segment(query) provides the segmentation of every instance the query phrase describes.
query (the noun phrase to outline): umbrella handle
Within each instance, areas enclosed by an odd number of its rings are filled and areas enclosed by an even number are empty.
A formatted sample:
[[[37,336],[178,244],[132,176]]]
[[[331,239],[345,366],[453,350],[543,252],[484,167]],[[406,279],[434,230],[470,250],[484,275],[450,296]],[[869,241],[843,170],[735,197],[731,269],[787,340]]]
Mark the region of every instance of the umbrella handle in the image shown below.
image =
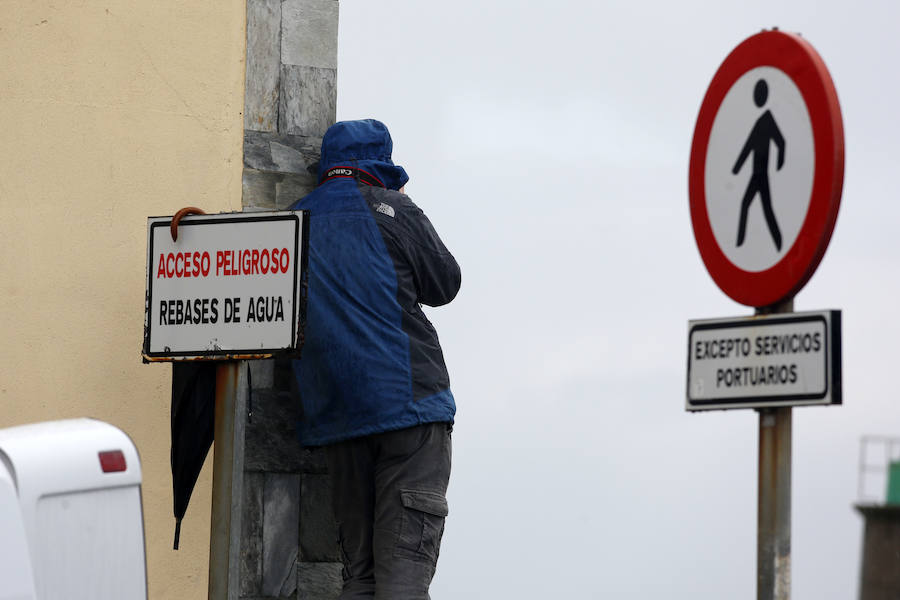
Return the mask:
[[[173,241],[177,241],[177,228],[179,223],[183,217],[193,214],[202,215],[207,214],[202,209],[194,207],[184,207],[175,213],[172,219],[170,227],[171,234]]]

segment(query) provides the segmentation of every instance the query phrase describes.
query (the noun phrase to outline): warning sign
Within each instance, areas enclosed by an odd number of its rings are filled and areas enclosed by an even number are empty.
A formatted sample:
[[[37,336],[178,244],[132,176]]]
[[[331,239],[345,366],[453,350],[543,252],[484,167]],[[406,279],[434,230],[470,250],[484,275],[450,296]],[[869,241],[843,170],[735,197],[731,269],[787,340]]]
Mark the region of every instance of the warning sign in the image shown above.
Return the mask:
[[[844,156],[842,117],[836,91],[824,62],[812,46],[799,35],[778,31],[764,31],[745,40],[728,55],[714,76],[704,97],[694,132],[689,169],[690,211],[695,238],[704,264],[719,287],[736,302],[757,307],[768,306],[794,296],[812,276],[824,254],[836,222],[842,192]]]
[[[306,256],[305,215],[301,210],[280,212],[240,213],[186,217],[179,223],[177,241],[173,240],[170,231],[171,217],[150,218],[148,224],[148,254],[144,352],[145,360],[257,358],[299,351],[303,316]]]
[[[839,404],[841,400],[840,310],[730,319],[689,321],[687,410],[694,410],[817,404]]]

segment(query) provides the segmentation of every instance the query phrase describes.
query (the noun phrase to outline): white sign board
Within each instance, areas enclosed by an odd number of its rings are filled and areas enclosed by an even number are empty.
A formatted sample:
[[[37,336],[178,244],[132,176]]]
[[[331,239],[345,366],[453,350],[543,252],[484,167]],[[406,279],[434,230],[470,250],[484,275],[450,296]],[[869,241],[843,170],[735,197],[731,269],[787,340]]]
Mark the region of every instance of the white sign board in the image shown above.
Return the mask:
[[[698,410],[827,404],[841,404],[841,311],[823,311],[762,316],[731,319],[689,321],[687,401],[687,410]]]
[[[276,353],[297,353],[301,344],[305,304],[306,240],[306,215],[301,211],[238,213],[186,217],[179,223],[177,241],[173,241],[170,230],[171,217],[156,217],[148,219],[148,252],[145,330],[143,353],[145,360],[266,358]]]

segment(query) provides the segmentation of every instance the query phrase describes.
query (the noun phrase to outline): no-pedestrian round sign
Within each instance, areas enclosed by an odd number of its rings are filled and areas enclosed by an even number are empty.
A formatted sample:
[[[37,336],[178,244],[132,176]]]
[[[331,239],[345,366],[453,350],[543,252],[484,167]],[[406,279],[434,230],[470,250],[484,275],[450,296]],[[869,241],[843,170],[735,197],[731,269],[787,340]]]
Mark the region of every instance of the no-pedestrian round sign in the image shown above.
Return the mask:
[[[794,296],[812,276],[827,248],[837,218],[843,182],[844,152],[842,120],[836,90],[823,61],[813,47],[800,36],[775,30],[756,34],[738,45],[726,58],[712,80],[700,108],[691,149],[689,173],[690,210],[695,238],[705,266],[721,290],[738,303],[758,307],[769,306]]]

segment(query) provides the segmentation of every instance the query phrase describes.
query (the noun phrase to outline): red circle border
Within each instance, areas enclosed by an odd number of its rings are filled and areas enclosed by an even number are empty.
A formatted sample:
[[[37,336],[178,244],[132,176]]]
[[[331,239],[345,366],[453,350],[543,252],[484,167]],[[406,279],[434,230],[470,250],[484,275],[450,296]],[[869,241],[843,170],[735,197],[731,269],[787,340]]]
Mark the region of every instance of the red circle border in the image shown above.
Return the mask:
[[[844,165],[844,144],[842,118],[836,90],[824,62],[812,46],[799,35],[774,30],[759,33],[745,40],[728,55],[714,75],[700,108],[692,142],[689,171],[689,201],[694,234],[700,254],[711,276],[724,293],[739,303],[757,307],[770,306],[794,296],[809,280],[825,253],[836,221],[842,192]],[[772,66],[786,73],[799,89],[808,109],[813,132],[815,157],[814,178],[809,208],[796,241],[779,262],[764,271],[750,272],[737,267],[725,255],[715,239],[706,209],[705,182],[705,161],[712,125],[725,95],[744,73],[759,66]]]

